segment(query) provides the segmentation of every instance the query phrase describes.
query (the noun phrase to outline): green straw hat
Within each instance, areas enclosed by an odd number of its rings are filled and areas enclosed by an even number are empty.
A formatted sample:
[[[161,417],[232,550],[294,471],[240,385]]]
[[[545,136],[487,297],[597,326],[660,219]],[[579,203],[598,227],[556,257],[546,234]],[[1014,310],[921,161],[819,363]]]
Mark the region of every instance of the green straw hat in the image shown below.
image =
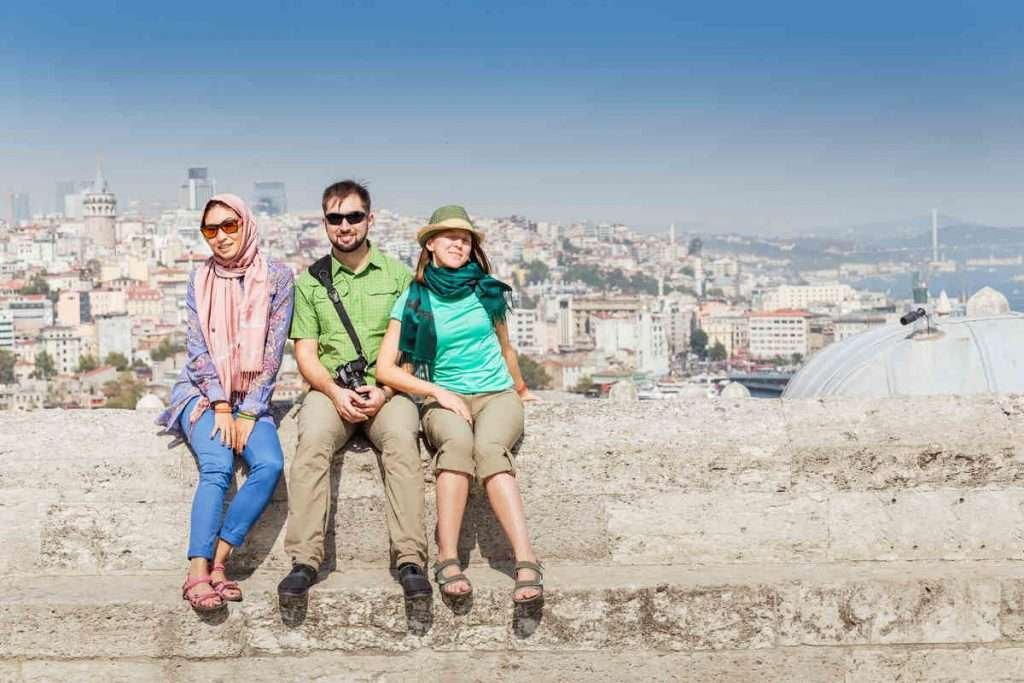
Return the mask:
[[[472,233],[478,242],[482,242],[485,236],[473,225],[464,207],[456,205],[448,205],[439,208],[431,215],[428,225],[420,228],[417,234],[417,240],[420,246],[424,246],[427,240],[435,233],[451,229],[459,229],[466,230]]]

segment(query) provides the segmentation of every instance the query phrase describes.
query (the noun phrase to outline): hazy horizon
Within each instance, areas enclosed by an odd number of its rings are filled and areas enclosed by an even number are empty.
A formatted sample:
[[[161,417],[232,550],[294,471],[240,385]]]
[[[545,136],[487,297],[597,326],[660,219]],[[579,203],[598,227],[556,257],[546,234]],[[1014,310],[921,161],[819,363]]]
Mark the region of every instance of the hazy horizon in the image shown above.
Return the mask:
[[[872,3],[837,8],[802,2],[687,8],[676,3],[485,6],[454,2],[440,9],[396,2],[344,9],[314,1],[288,9],[269,3],[203,8],[203,12],[97,3],[11,4],[0,9],[8,38],[0,47],[0,127],[0,215],[8,215],[8,191],[30,193],[33,212],[53,210],[56,181],[90,179],[98,156],[118,200],[174,203],[188,166],[207,166],[221,189],[249,196],[254,180],[283,180],[292,210],[315,209],[324,184],[349,175],[369,181],[377,206],[425,216],[438,204],[460,202],[480,216],[524,214],[539,220],[621,222],[649,232],[675,222],[683,230],[780,233],[905,220],[931,210],[997,226],[1024,225],[1024,204],[1015,193],[1024,176],[1018,160],[1024,147],[1021,22],[1024,8],[1008,3]]]

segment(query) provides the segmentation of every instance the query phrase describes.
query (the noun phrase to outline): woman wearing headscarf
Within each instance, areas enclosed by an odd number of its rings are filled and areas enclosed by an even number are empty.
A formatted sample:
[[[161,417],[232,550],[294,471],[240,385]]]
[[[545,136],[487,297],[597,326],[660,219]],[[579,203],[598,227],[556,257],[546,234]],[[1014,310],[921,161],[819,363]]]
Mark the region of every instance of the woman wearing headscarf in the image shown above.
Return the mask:
[[[497,518],[513,548],[516,561],[513,601],[520,604],[540,599],[543,589],[542,569],[529,542],[523,503],[515,473],[512,449],[524,431],[523,400],[533,400],[519,370],[516,351],[510,343],[505,322],[510,287],[489,275],[490,267],[481,245],[483,234],[476,229],[462,206],[448,206],[438,209],[417,236],[422,249],[414,280],[395,303],[378,358],[377,379],[399,391],[425,396],[421,425],[428,441],[435,451],[438,557],[433,569],[440,588],[449,597],[464,597],[473,590],[459,564],[457,546],[472,477],[481,482]],[[412,366],[412,372],[398,363]]]
[[[226,578],[224,565],[233,549],[240,545],[269,502],[283,468],[283,453],[269,407],[282,357],[293,306],[293,273],[285,264],[268,259],[260,252],[258,227],[244,200],[232,194],[219,194],[210,199],[203,210],[201,232],[213,255],[191,273],[185,303],[188,313],[186,344],[188,359],[171,393],[170,408],[160,416],[159,423],[188,441],[199,466],[199,480],[192,504],[188,551],[189,569],[181,594],[199,612],[218,610],[228,602],[243,599],[238,584]],[[248,475],[224,515],[222,503],[233,478],[235,455],[241,456],[248,468]]]

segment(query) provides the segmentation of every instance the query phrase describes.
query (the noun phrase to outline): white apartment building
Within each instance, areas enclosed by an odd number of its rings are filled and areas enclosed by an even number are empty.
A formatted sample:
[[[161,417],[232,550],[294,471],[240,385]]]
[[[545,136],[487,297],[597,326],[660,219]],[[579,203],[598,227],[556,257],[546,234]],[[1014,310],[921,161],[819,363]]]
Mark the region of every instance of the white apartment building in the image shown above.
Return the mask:
[[[805,357],[808,353],[808,339],[809,335],[808,312],[801,310],[784,309],[770,312],[752,312],[749,316],[749,349],[751,357],[757,359],[768,359],[791,356],[798,353]]]
[[[637,330],[637,370],[648,373],[656,377],[667,375],[669,371],[669,350],[668,339],[662,314],[645,311],[639,315]]]
[[[110,353],[120,353],[131,362],[133,355],[132,330],[130,317],[126,314],[115,315],[93,316],[96,327],[97,349],[99,359],[106,359]]]
[[[14,351],[14,333],[13,314],[8,310],[0,309],[0,348],[9,351]]]
[[[745,351],[749,347],[750,333],[749,319],[744,315],[712,315],[704,318],[701,324],[701,328],[707,336],[707,348],[709,349],[719,343],[725,348],[728,357],[732,357],[741,351]]]
[[[0,309],[9,310],[12,316],[15,330],[36,331],[54,324],[54,310],[53,303],[44,295],[38,294],[36,295],[19,295],[7,297],[0,301]]]
[[[93,289],[89,294],[90,309],[93,316],[116,315],[127,313],[127,295],[124,290],[112,289]]]
[[[838,283],[800,286],[785,285],[763,291],[755,297],[755,310],[766,311],[804,309],[817,305],[837,306],[844,301],[857,298],[857,291],[848,285]]]
[[[513,308],[508,311],[507,324],[510,342],[518,350],[525,353],[541,353],[545,349],[542,338],[544,330],[538,310]]]
[[[64,326],[51,326],[43,329],[40,334],[39,342],[40,350],[44,351],[53,359],[55,368],[59,374],[69,374],[75,372],[78,368],[80,356],[80,340],[73,328]]]

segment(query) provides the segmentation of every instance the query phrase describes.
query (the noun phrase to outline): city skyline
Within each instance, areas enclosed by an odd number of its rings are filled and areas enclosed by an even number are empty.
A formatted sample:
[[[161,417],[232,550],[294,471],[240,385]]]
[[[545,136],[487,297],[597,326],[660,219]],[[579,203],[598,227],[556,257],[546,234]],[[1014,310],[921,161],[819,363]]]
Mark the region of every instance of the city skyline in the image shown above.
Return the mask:
[[[329,5],[309,3],[293,14],[256,3],[240,18],[230,9],[211,9],[204,19],[95,5],[6,6],[0,18],[17,29],[0,51],[0,80],[10,91],[0,104],[0,124],[11,134],[0,146],[0,215],[9,215],[8,192],[28,193],[34,212],[51,210],[56,182],[91,177],[97,153],[125,208],[132,201],[174,203],[185,168],[207,166],[220,189],[248,194],[256,181],[284,181],[292,211],[316,210],[322,186],[347,175],[369,180],[377,206],[425,216],[439,203],[460,202],[479,215],[526,214],[539,220],[621,222],[649,232],[675,222],[680,230],[782,232],[907,218],[937,207],[941,212],[995,225],[1024,225],[1024,204],[1016,199],[1023,125],[1015,113],[1024,94],[1014,75],[1024,55],[1014,32],[1024,11],[1007,3],[943,3],[822,8],[811,4],[692,10],[668,4],[551,6],[535,4],[501,9],[455,4],[438,11],[413,6],[348,8],[342,22]]]

